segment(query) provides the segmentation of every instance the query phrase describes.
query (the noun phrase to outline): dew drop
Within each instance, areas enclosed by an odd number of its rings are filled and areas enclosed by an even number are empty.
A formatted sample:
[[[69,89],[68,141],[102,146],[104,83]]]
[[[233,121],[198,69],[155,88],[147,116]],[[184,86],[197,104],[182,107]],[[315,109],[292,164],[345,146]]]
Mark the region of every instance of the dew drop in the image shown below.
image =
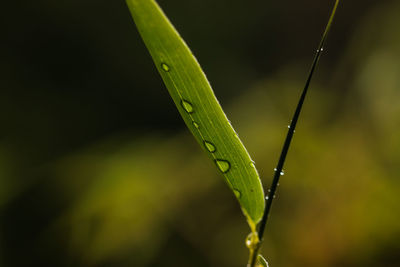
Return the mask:
[[[221,172],[226,173],[228,172],[231,166],[229,162],[229,161],[221,159],[216,159],[215,162],[217,166]]]
[[[281,171],[280,174],[282,177],[284,175],[284,171]]]
[[[254,250],[257,246],[259,243],[259,239],[257,233],[250,233],[246,238],[246,239],[245,243],[248,248]]]
[[[165,63],[161,63],[161,67],[165,72],[169,72],[170,71],[170,67]]]
[[[277,170],[277,168],[274,168],[275,173]]]
[[[244,242],[246,242],[246,246],[249,248],[250,247],[252,242],[251,241],[253,233],[251,233],[246,237],[246,241]]]
[[[199,125],[197,122],[193,121],[192,123],[195,128],[198,129],[199,129],[200,126]]]
[[[185,100],[181,100],[181,105],[185,111],[189,113],[193,113],[194,109],[193,111],[193,107],[191,103]]]
[[[269,196],[266,196],[265,199],[268,200],[269,198]]]
[[[236,197],[239,199],[241,198],[241,192],[239,190],[235,189],[233,189],[233,191]]]
[[[210,153],[214,153],[216,150],[216,149],[215,145],[208,141],[204,141],[204,145],[205,147]]]

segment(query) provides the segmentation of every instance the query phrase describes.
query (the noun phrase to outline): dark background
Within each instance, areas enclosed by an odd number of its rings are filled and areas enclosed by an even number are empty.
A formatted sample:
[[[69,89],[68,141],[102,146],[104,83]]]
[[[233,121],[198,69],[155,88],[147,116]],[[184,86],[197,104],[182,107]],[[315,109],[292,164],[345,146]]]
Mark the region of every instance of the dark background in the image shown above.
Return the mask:
[[[247,254],[244,242],[248,229],[239,207],[221,178],[190,135],[172,102],[140,38],[124,1],[61,1],[40,0],[36,1],[7,1],[2,4],[0,55],[0,266],[245,266]],[[267,227],[263,253],[272,266],[400,266],[399,186],[400,160],[400,4],[395,1],[352,0],[342,2],[314,79],[286,166],[286,172]],[[164,0],[159,3],[193,51],[208,77],[219,100],[255,161],[266,187],[269,183],[289,121],[334,1],[227,1]]]

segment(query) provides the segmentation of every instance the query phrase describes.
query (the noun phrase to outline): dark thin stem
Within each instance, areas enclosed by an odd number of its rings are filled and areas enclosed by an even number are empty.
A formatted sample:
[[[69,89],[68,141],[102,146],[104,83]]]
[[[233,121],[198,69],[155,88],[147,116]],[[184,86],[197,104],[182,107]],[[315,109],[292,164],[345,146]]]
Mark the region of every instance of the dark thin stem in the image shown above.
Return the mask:
[[[282,175],[283,168],[285,161],[295,130],[301,111],[312,77],[318,62],[322,53],[326,38],[330,29],[340,0],[336,0],[336,1],[327,25],[323,34],[315,56],[304,88],[298,103],[291,122],[289,127],[285,141],[280,155],[278,163],[276,167],[272,183],[267,195],[266,200],[267,200],[263,216],[261,221],[260,221],[258,233],[260,240],[260,244],[253,255],[249,265],[251,267],[255,266],[258,254],[258,250],[260,249],[264,234],[265,228],[269,215],[272,204],[277,188],[280,176]]]

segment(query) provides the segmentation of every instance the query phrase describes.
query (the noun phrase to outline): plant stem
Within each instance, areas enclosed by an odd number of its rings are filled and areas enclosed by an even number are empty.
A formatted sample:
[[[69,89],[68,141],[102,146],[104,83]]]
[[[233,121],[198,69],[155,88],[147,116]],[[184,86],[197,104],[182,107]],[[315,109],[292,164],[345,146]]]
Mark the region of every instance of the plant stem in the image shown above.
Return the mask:
[[[323,47],[334,18],[340,0],[336,0],[335,4],[332,11],[328,22],[322,37],[316,53],[304,88],[298,103],[288,130],[287,134],[279,159],[278,163],[274,171],[275,171],[272,183],[267,195],[266,200],[267,200],[263,216],[259,225],[258,235],[260,242],[256,247],[252,254],[247,267],[254,267],[256,264],[259,249],[260,249],[264,234],[265,228],[269,215],[273,200],[274,199],[280,177],[283,173],[283,168],[285,161],[295,130],[302,108],[312,77],[323,50]]]

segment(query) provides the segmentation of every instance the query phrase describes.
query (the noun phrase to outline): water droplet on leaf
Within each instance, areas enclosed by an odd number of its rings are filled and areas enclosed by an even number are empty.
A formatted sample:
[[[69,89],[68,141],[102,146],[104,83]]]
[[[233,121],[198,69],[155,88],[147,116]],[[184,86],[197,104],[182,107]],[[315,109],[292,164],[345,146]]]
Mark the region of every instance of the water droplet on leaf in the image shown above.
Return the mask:
[[[233,189],[233,191],[236,197],[239,199],[241,198],[241,192],[239,190],[235,189]]]
[[[165,63],[161,63],[161,65],[162,69],[166,72],[169,72],[170,71],[170,67]]]
[[[195,128],[198,129],[199,129],[199,124],[197,122],[193,121],[192,123]]]
[[[181,100],[181,105],[185,111],[189,113],[193,113],[194,109],[193,111],[193,107],[191,103],[185,100]]]
[[[228,172],[231,166],[229,162],[230,161],[220,159],[216,159],[215,162],[219,170],[224,173]]]
[[[204,141],[204,145],[205,147],[210,153],[214,153],[216,150],[216,149],[215,145],[208,141]]]

